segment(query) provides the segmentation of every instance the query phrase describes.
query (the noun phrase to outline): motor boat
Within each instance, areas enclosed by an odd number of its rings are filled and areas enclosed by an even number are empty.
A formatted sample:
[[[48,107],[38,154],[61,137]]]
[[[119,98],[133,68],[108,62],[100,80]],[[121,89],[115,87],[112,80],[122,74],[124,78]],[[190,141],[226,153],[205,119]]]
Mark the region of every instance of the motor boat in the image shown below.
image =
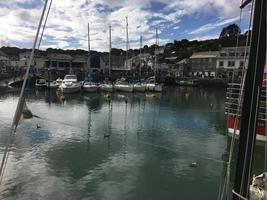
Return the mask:
[[[62,83],[59,88],[60,88],[60,90],[64,93],[73,93],[80,92],[81,88],[81,86],[79,82],[78,84],[77,77],[76,75],[65,75],[64,79],[63,79]]]
[[[47,81],[44,79],[36,79],[35,86],[39,88],[46,88],[47,86]]]
[[[146,89],[147,91],[152,92],[162,92],[162,85],[157,83],[156,84],[156,79],[154,75],[153,77],[151,77],[147,80]]]
[[[134,86],[133,88],[133,84],[129,84],[126,80],[125,78],[120,78],[122,79],[117,80],[114,86],[114,87],[116,91],[127,92],[133,92]]]
[[[59,88],[62,83],[63,80],[60,78],[59,78],[54,81],[50,82],[47,84],[49,88]]]

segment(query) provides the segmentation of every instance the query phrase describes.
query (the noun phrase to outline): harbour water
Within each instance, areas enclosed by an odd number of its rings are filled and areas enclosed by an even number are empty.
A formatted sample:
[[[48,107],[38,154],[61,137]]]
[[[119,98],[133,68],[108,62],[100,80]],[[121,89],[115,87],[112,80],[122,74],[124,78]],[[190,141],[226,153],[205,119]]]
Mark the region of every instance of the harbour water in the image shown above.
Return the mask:
[[[54,90],[27,90],[27,105],[33,113],[41,118],[23,120],[19,126],[9,157],[4,178],[0,190],[0,199],[48,199],[52,200],[65,199],[107,199],[111,200],[126,199],[132,200],[183,199],[217,199],[221,179],[226,167],[227,154],[226,117],[224,113],[225,89],[181,88],[175,87],[166,89],[162,94],[135,94],[115,93],[110,96],[102,94],[84,94],[66,95],[64,103],[60,101]],[[2,157],[10,126],[18,99],[19,91],[1,89],[0,98],[0,152]],[[189,166],[193,162],[197,162],[197,167]]]

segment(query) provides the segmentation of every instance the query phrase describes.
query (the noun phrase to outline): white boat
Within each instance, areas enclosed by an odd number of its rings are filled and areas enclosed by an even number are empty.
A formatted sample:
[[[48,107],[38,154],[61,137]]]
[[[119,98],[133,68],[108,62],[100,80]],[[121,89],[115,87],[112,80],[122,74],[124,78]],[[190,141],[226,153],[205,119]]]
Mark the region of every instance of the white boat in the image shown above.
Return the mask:
[[[145,92],[146,90],[146,84],[142,83],[136,83],[133,85],[134,91],[139,92]]]
[[[39,87],[45,88],[43,87],[47,87],[47,81],[44,79],[36,79],[35,86],[41,88]]]
[[[73,93],[80,92],[81,88],[81,86],[79,82],[78,84],[77,77],[76,75],[65,75],[64,79],[63,79],[62,83],[59,88],[60,88],[60,90],[64,93]]]
[[[147,91],[152,92],[162,92],[162,85],[157,83],[156,82],[154,75],[153,77],[149,78],[147,82],[146,87]]]
[[[48,83],[47,86],[50,88],[59,88],[62,83],[63,80],[59,78],[54,81]]]
[[[96,83],[85,81],[84,83],[83,81],[82,89],[83,87],[83,91],[88,92],[97,92],[98,88],[98,85]]]
[[[105,92],[113,92],[113,84],[109,83],[104,83],[100,85],[100,89]]]
[[[120,80],[116,81],[115,85],[114,86],[114,87],[116,91],[129,92],[133,92],[134,86],[133,88],[133,84],[129,84],[126,80],[125,78],[121,78]]]

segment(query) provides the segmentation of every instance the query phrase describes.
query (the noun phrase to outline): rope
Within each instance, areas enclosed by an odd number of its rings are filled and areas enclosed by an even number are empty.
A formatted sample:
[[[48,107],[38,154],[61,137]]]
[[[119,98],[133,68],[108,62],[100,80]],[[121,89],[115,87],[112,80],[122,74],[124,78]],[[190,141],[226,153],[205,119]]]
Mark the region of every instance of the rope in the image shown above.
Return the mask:
[[[46,17],[43,27],[39,42],[37,50],[38,49],[39,50],[42,40],[43,35],[46,25],[50,10],[52,3],[53,0],[51,0],[49,6],[46,16]]]
[[[27,80],[28,76],[29,76],[29,72],[32,61],[33,61],[34,53],[37,42],[40,30],[44,15],[47,5],[48,0],[46,0],[44,5],[41,17],[39,23],[35,38],[29,62],[27,68],[23,83],[21,91],[19,100],[17,105],[16,110],[11,127],[9,138],[8,142],[7,142],[6,146],[2,160],[0,170],[0,185],[1,185],[4,174],[4,173],[6,166],[10,149],[13,142],[16,131],[17,125],[16,119],[21,115],[20,110],[21,103],[23,100],[24,93]]]
[[[235,143],[236,132],[237,128],[238,120],[238,114],[240,113],[241,107],[241,100],[243,97],[243,93],[245,81],[246,73],[246,66],[245,68],[247,57],[247,52],[249,37],[249,33],[247,36],[246,43],[244,59],[244,66],[242,70],[241,79],[241,87],[239,93],[238,105],[234,123],[234,132],[231,139],[230,151],[229,158],[227,164],[227,171],[222,190],[220,194],[218,195],[222,198],[219,199],[223,200],[224,198],[224,190],[226,194],[228,199],[230,199],[230,195],[229,191],[230,191],[229,185],[231,173],[231,169],[233,154]],[[252,17],[254,2],[253,0],[250,15],[250,19],[249,23],[248,30],[250,30],[252,22]],[[236,45],[235,57],[236,55],[237,57],[237,48],[239,41],[239,33],[238,35]],[[239,25],[241,24],[242,10],[241,8],[240,13]],[[232,83],[234,77],[232,73]],[[242,0],[241,5],[243,2],[243,0]],[[251,37],[250,40],[251,42]]]

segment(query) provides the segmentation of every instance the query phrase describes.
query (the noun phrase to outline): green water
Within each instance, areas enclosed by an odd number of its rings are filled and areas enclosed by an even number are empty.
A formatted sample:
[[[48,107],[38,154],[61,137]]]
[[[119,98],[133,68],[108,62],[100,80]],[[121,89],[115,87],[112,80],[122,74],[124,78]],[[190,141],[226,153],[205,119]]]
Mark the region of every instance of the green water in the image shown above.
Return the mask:
[[[85,94],[65,95],[66,99],[62,104],[54,91],[34,90],[27,91],[27,105],[35,115],[42,117],[22,121],[18,128],[14,144],[11,150],[3,183],[0,188],[0,199],[47,199],[51,200],[68,199],[108,199],[112,200],[125,199],[147,200],[168,199],[217,199],[222,174],[225,170],[225,161],[227,154],[226,118],[224,112],[225,91],[221,89],[179,88],[169,88],[161,94],[152,95],[116,93],[109,98],[102,94]],[[0,151],[2,157],[11,122],[19,95],[18,91],[12,91],[1,90],[0,97]],[[197,162],[198,167],[190,167],[191,162]],[[37,128],[37,124],[42,128]]]

